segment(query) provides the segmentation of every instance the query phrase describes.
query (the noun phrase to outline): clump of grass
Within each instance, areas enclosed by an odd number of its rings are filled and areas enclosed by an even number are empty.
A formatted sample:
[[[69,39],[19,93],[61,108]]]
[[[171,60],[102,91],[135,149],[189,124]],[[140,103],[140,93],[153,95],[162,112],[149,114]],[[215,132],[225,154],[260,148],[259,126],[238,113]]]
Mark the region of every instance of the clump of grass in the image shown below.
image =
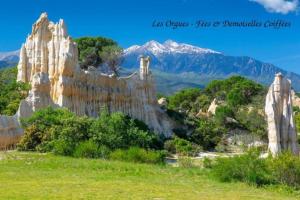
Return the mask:
[[[178,165],[181,167],[186,168],[190,168],[195,167],[194,163],[191,157],[181,156],[179,156],[178,161]]]
[[[125,150],[119,149],[114,151],[110,154],[110,158],[113,160],[117,160],[131,162],[144,163],[159,164],[163,164],[166,156],[166,153],[162,151],[160,151],[146,150],[141,148],[135,147],[131,147],[127,150]]]

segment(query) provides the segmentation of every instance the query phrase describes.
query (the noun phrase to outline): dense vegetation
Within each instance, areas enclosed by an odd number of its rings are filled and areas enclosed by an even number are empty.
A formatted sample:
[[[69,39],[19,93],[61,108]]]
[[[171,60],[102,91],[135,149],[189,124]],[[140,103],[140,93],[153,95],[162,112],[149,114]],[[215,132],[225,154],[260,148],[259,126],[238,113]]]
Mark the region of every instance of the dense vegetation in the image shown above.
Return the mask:
[[[300,188],[300,158],[297,156],[295,156],[288,152],[283,153],[274,158],[271,155],[267,158],[260,158],[260,151],[252,149],[247,152],[248,153],[230,158],[218,158],[213,161],[206,161],[206,166],[204,167],[210,168],[215,177],[223,182],[240,181],[261,186],[261,185],[276,184],[288,185],[289,186],[298,189]]]
[[[186,89],[178,92],[171,96],[167,97],[168,102],[167,111],[169,115],[185,128],[174,130],[176,135],[181,138],[201,146],[203,149],[208,150],[216,149],[221,151],[225,150],[226,143],[224,143],[224,138],[232,132],[238,130],[259,139],[266,139],[266,125],[263,113],[264,99],[266,92],[265,88],[255,82],[239,76],[234,76],[225,80],[216,80],[207,85],[207,87],[202,90],[198,89]],[[207,110],[214,99],[216,99],[219,103],[214,116],[207,114]]]
[[[75,39],[75,41],[78,45],[79,55],[79,59],[81,68],[86,69],[90,66],[92,66],[96,68],[100,67],[102,71],[107,72],[112,72],[117,74],[118,68],[122,61],[122,51],[123,51],[121,47],[119,47],[117,43],[111,39],[100,37],[83,37],[81,38]]]
[[[27,97],[28,92],[29,88],[30,88],[28,84],[23,83],[19,82],[16,81],[17,73],[17,69],[18,68],[14,67],[13,68],[9,68],[0,70],[0,114],[3,115],[14,115],[18,109],[20,101],[25,98]]]
[[[120,159],[128,159],[117,153],[123,150],[130,149],[130,147],[138,147],[127,152],[131,157],[137,161],[139,154],[151,157],[147,160],[140,159],[141,162],[160,162],[164,156],[164,153],[151,151],[149,150],[161,149],[163,145],[162,139],[148,129],[144,123],[130,118],[121,113],[114,113],[110,114],[104,109],[101,113],[100,117],[96,119],[85,117],[78,117],[65,109],[54,109],[49,107],[36,112],[28,119],[23,120],[23,124],[25,129],[24,135],[18,146],[19,150],[47,152],[54,152],[55,154],[79,157],[102,158],[109,158],[112,151],[118,151],[112,154],[112,158],[117,158],[118,154]]]

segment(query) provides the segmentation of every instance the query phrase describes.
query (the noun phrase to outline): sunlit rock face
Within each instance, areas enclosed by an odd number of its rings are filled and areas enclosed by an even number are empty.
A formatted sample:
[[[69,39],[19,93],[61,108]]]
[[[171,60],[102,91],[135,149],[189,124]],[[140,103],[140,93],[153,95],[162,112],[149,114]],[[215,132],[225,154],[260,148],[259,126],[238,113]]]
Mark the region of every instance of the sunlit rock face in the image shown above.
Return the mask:
[[[283,151],[291,151],[294,155],[299,153],[297,142],[297,135],[293,115],[293,111],[291,89],[291,81],[285,78],[280,73],[276,75],[273,83],[270,87],[266,98],[265,111],[267,117],[268,127],[269,150],[273,155],[277,155],[279,153]]]
[[[48,106],[57,107],[65,107],[79,116],[86,115],[91,117],[95,117],[99,116],[99,112],[105,107],[111,112],[115,112],[120,111],[132,117],[145,122],[151,129],[168,137],[171,135],[172,123],[157,103],[155,87],[151,73],[149,69],[150,61],[149,57],[141,57],[140,70],[127,77],[117,77],[104,74],[96,70],[90,71],[86,71],[81,69],[78,62],[78,51],[77,46],[68,35],[64,22],[61,20],[56,25],[48,20],[46,13],[43,13],[32,28],[32,32],[22,46],[20,54],[20,60],[18,66],[18,81],[27,82],[31,84],[31,89],[27,98],[21,102],[19,110],[14,119],[19,119],[22,117],[29,117],[34,111]],[[0,134],[2,134],[1,123],[0,117]],[[20,124],[15,121],[17,125]]]

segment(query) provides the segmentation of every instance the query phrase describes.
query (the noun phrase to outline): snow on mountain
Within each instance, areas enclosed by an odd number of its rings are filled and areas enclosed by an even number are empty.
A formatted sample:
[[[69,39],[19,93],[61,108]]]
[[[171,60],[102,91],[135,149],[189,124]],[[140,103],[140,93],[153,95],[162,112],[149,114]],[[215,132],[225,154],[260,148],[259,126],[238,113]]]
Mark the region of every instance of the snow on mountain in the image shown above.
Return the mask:
[[[134,52],[145,52],[145,51],[154,55],[165,54],[165,53],[170,54],[180,53],[191,54],[196,54],[194,53],[201,54],[220,54],[222,53],[209,49],[207,49],[198,47],[183,43],[178,43],[174,41],[170,40],[165,41],[163,44],[153,40],[150,41],[141,46],[137,45],[132,46],[124,50],[125,55]]]
[[[5,52],[0,52],[0,61],[13,62],[18,62],[19,58],[20,51],[18,49],[17,51]]]
[[[17,64],[19,60],[19,51],[12,51],[10,52],[0,52],[0,68],[10,67],[13,66],[17,65]]]
[[[151,60],[151,69],[170,74],[169,77],[173,74],[180,76],[180,75],[187,73],[193,74],[193,77],[200,77],[208,82],[210,80],[226,78],[235,75],[240,75],[264,84],[268,85],[273,81],[275,73],[281,72],[283,74],[292,81],[293,87],[298,91],[300,91],[300,75],[286,71],[271,64],[263,62],[247,56],[229,56],[213,50],[182,43],[178,43],[172,40],[168,40],[161,44],[159,42],[152,40],[141,46],[135,45],[125,50],[124,57],[123,67],[129,69],[137,69],[139,65],[139,58],[141,55],[150,56]],[[188,83],[189,78],[182,78]],[[181,82],[180,77],[176,79]],[[199,84],[204,83],[199,81]]]

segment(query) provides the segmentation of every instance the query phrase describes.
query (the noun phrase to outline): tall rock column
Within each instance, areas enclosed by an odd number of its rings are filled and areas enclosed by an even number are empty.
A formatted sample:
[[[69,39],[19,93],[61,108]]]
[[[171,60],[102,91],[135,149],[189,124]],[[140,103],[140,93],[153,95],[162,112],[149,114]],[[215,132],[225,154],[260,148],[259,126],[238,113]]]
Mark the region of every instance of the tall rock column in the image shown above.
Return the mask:
[[[277,73],[275,77],[274,81],[270,87],[266,99],[265,108],[265,112],[267,117],[268,127],[268,134],[269,142],[268,149],[274,156],[283,151],[290,151],[295,155],[299,154],[299,151],[297,141],[297,135],[294,122],[292,102],[291,89],[291,81],[283,77],[281,73]]]

